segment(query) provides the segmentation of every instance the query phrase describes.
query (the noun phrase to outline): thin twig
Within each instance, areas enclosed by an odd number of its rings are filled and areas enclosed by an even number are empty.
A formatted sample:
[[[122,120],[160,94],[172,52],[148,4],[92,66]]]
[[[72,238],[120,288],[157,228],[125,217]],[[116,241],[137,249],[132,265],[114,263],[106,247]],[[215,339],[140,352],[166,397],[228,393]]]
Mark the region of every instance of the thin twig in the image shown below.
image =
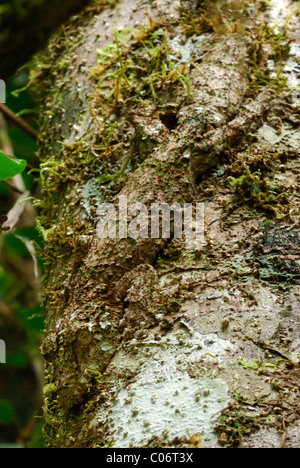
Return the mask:
[[[23,119],[21,117],[17,117],[15,113],[5,105],[2,103],[0,103],[0,110],[7,118],[18,126],[32,138],[37,141],[38,136],[37,132]]]
[[[15,192],[20,193],[18,194],[23,194],[24,192],[16,187],[6,180],[2,181],[2,183],[9,187],[9,188]]]

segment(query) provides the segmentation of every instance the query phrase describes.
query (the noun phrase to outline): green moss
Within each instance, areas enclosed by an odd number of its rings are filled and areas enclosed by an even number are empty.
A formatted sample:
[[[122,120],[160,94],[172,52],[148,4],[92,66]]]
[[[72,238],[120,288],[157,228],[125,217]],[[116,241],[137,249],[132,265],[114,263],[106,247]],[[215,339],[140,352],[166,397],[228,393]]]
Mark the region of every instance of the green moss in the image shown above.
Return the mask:
[[[253,71],[251,79],[250,89],[255,90],[266,86],[278,91],[287,88],[287,78],[282,74],[286,60],[287,60],[290,48],[290,44],[286,31],[276,32],[277,28],[277,25],[271,26],[266,23],[261,26],[258,32],[258,38],[252,46],[252,61]],[[267,64],[268,59],[273,59],[277,67],[277,70],[275,76],[268,67]],[[265,51],[267,44],[272,51],[268,56]]]
[[[276,364],[272,363],[264,363],[260,361],[254,361],[250,362],[242,360],[241,360],[237,363],[245,369],[250,369],[258,372],[259,373],[263,372],[266,369],[276,369]]]
[[[230,8],[227,1],[219,0],[212,2],[209,0],[203,0],[198,2],[196,9],[184,8],[181,21],[186,37],[202,34],[208,32],[213,32],[218,35],[241,33],[245,33],[244,23],[246,22],[249,11],[249,2],[246,0],[234,0],[230,2]],[[230,10],[231,21],[228,20],[228,13]]]
[[[87,374],[92,374],[94,378],[97,383],[101,383],[103,378],[103,374],[102,376],[101,372],[93,370],[94,369],[86,369],[84,373]]]
[[[222,446],[231,447],[238,447],[245,436],[249,435],[253,432],[259,429],[259,420],[258,418],[247,413],[239,410],[238,406],[230,408],[223,412],[220,423],[216,427],[216,431],[219,435],[219,442]]]
[[[111,175],[104,175],[100,176],[96,179],[98,183],[100,185],[104,184],[108,182],[112,182],[116,181],[121,178],[122,178],[132,158],[132,157],[134,150],[134,145],[133,145],[125,158],[119,171]]]
[[[97,80],[99,93],[97,97],[116,106],[128,99],[140,103],[150,98],[156,107],[159,101],[158,93],[165,87],[179,83],[184,87],[188,95],[192,96],[186,67],[172,62],[168,59],[169,47],[166,34],[158,25],[154,25],[150,22],[149,26],[140,28],[136,30],[125,30],[121,32],[115,32],[115,42],[98,51],[99,58],[97,67],[92,70],[93,77]]]
[[[252,154],[251,152],[236,155],[232,164],[227,171],[230,176],[229,181],[230,185],[235,188],[236,194],[235,201],[237,200],[251,207],[264,212],[278,219],[284,218],[289,213],[289,200],[284,188],[271,183],[268,177],[271,170],[275,168],[278,155],[260,154]]]
[[[45,385],[43,389],[43,393],[46,398],[50,398],[51,397],[55,394],[57,393],[57,389],[55,385],[52,383],[50,384]]]

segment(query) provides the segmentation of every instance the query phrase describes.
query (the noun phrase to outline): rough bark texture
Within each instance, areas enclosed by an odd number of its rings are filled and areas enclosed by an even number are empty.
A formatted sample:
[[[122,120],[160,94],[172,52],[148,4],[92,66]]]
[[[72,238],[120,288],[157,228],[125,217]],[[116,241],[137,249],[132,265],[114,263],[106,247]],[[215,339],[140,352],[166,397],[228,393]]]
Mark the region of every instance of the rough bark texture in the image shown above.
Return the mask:
[[[252,10],[243,1],[217,2],[120,1],[116,7],[104,7],[80,16],[65,27],[64,33],[50,44],[47,59],[34,78],[46,88],[43,130],[40,140],[41,173],[44,195],[40,223],[43,230],[47,265],[45,284],[46,336],[43,346],[47,383],[45,389],[45,433],[49,447],[228,446],[296,446],[299,441],[298,365],[299,351],[299,272],[298,199],[299,167],[298,153],[300,117],[284,77],[299,67],[299,46],[292,41],[297,12],[286,26],[285,19],[291,3],[279,18],[278,32],[269,26],[277,10],[262,11],[262,2],[256,2]],[[118,195],[126,195],[129,203],[205,202],[206,246],[195,250],[187,250],[183,239],[100,239],[96,234],[97,206],[103,202],[118,203]],[[279,66],[284,74],[266,70]],[[124,158],[130,161],[125,171]]]

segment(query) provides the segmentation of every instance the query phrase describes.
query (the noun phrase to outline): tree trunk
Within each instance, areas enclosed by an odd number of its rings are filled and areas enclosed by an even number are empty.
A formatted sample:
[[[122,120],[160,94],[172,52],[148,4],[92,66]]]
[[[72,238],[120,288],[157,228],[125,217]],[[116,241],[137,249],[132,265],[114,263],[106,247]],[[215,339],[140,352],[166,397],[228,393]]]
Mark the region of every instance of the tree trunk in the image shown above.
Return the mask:
[[[69,23],[49,45],[46,63],[40,64],[34,76],[44,107],[40,146],[42,195],[40,224],[45,242],[46,275],[44,285],[46,335],[42,351],[47,368],[44,407],[46,440],[49,447],[204,447],[237,446],[291,447],[299,445],[299,392],[297,387],[299,348],[299,199],[298,194],[300,122],[295,94],[291,95],[299,65],[299,48],[293,35],[298,21],[294,2],[287,2],[286,9],[264,8],[264,2],[229,1],[225,2],[120,0],[116,5],[84,13]],[[205,245],[188,246],[184,239],[99,237],[100,204],[111,203],[118,207],[120,196],[127,197],[128,206],[138,202],[145,205],[205,203]]]

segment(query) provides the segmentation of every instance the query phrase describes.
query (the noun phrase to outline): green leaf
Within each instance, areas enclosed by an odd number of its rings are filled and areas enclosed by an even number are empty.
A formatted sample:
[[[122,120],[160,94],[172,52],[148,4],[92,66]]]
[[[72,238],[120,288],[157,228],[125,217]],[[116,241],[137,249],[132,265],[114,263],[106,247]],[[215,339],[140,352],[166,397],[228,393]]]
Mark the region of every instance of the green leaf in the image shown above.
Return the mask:
[[[13,177],[18,174],[19,174],[25,170],[27,164],[25,160],[21,160],[13,159],[9,158],[8,156],[1,152],[0,153],[0,181],[12,178]]]

